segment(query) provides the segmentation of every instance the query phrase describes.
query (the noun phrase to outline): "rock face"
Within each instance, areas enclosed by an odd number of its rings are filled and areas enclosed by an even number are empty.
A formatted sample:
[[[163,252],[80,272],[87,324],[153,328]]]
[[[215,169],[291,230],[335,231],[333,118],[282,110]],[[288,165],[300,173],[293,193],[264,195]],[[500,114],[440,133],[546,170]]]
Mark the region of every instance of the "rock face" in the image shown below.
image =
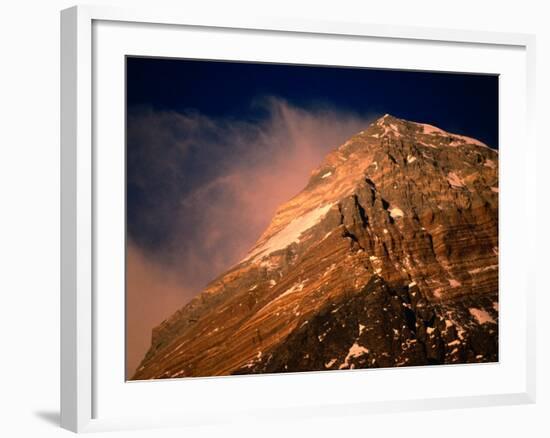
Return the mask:
[[[132,379],[143,379],[322,370],[498,361],[498,153],[475,139],[445,132],[433,126],[406,121],[386,115],[330,153],[320,167],[313,171],[306,189],[278,209],[269,227],[242,261],[208,285],[202,293],[153,330],[152,345]]]

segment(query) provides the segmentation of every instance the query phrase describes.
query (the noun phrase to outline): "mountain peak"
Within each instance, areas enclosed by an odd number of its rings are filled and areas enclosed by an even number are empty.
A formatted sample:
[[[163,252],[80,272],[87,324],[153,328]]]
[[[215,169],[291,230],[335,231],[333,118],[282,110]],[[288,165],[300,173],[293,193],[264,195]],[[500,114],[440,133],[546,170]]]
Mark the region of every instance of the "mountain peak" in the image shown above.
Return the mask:
[[[385,187],[391,180],[391,191],[397,191],[403,180],[415,180],[424,172],[443,184],[466,187],[475,182],[474,176],[478,171],[480,163],[486,167],[494,166],[496,153],[477,140],[449,133],[431,125],[411,122],[387,114],[374,122],[365,130],[353,136],[326,157],[322,164],[313,171],[305,189],[289,201],[279,207],[272,222],[243,261],[260,260],[276,248],[281,250],[300,240],[300,235],[328,213],[329,207],[337,204],[345,197],[353,194],[366,178],[378,187]],[[397,206],[394,212],[405,211],[402,206]]]
[[[331,152],[313,173],[307,186],[296,196],[280,206],[267,229],[242,261],[208,285],[204,291],[154,330],[151,347],[133,378],[138,379],[355,368],[498,361],[498,154],[477,140],[447,132],[432,125],[410,122],[387,114]]]
[[[392,115],[388,113],[387,113],[382,116],[378,118],[376,122],[381,122],[379,123],[385,122],[389,122],[397,120],[399,120],[399,119]]]

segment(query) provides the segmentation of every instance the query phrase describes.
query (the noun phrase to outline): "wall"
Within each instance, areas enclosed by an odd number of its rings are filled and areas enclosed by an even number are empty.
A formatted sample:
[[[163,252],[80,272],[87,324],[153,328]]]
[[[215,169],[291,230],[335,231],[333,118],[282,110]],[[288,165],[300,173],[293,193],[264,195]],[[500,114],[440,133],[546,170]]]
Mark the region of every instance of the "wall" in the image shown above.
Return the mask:
[[[1,431],[3,436],[60,436],[69,434],[57,428],[58,415],[59,323],[59,48],[59,10],[72,5],[71,1],[53,0],[47,1],[29,0],[3,4],[1,17],[0,114],[0,196],[2,208],[0,214],[0,288],[3,300],[0,310],[0,375],[3,381],[0,387]],[[194,2],[156,0],[155,5],[199,8],[230,16],[244,11],[278,15],[349,21],[362,20],[367,22],[536,33],[538,38],[537,73],[538,80],[537,99],[539,201],[537,207],[539,221],[538,272],[543,273],[546,268],[548,239],[544,219],[549,212],[543,198],[549,187],[546,166],[550,159],[544,133],[549,114],[546,100],[550,97],[548,81],[550,77],[550,30],[544,2],[531,1],[509,2],[466,0],[455,2],[394,0],[390,2],[341,0],[336,2],[278,0],[267,3],[239,0],[214,2],[205,0]],[[221,429],[207,427],[193,431],[193,435],[220,436],[279,436],[283,434],[332,436],[378,434],[421,436],[443,434],[447,437],[494,435],[498,433],[541,437],[549,428],[544,416],[550,409],[548,377],[544,370],[548,368],[548,322],[545,311],[550,301],[539,279],[538,310],[538,383],[539,393],[537,405],[369,416],[360,418],[318,419],[263,427],[256,424],[238,425]],[[137,432],[142,436],[180,436],[182,432],[166,430],[162,432]],[[149,2],[128,0],[96,3],[139,5]],[[108,436],[130,436],[130,433],[116,433]]]

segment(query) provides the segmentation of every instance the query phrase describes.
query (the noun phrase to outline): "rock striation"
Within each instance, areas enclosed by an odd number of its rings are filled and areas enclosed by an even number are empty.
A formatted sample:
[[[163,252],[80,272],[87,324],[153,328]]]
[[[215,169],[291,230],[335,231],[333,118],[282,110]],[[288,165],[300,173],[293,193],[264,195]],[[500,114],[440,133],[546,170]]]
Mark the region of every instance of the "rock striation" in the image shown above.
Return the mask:
[[[270,225],[242,261],[209,284],[198,296],[153,330],[151,346],[132,379],[152,379],[258,373],[309,371],[498,361],[498,153],[476,139],[449,133],[430,125],[406,121],[386,114],[329,154],[312,174],[305,189],[278,209]]]

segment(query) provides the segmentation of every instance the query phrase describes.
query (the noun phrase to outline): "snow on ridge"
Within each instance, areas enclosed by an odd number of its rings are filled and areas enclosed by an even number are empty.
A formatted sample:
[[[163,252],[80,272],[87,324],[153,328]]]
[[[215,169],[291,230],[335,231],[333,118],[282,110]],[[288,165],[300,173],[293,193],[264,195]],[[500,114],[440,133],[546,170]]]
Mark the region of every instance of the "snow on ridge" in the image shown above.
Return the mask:
[[[378,138],[392,134],[397,137],[401,137],[402,135],[400,131],[399,126],[394,123],[390,120],[389,123],[386,119],[392,117],[388,114],[386,114],[379,118],[375,123],[378,127],[383,129],[383,132],[381,134],[375,133],[370,135],[373,137]],[[393,120],[399,120],[398,118]]]
[[[410,121],[405,121],[414,124],[420,128],[422,134],[432,136],[432,135],[450,137],[451,141],[447,146],[454,147],[462,146],[466,144],[473,145],[490,149],[498,154],[498,150],[493,149],[486,144],[474,138],[468,136],[451,133],[435,126],[429,124]],[[391,116],[387,114],[377,120],[376,125],[384,129],[382,136],[392,133],[399,137],[401,133],[399,129],[395,124],[386,122],[386,118]],[[418,141],[419,143],[432,148],[437,148],[437,146],[424,143],[422,141]],[[378,138],[380,134],[373,134],[371,135]]]
[[[306,231],[320,222],[334,204],[330,203],[325,205],[320,206],[294,219],[260,246],[253,249],[243,261],[251,259],[260,254],[269,254],[287,247],[293,243],[300,241],[300,236]]]
[[[455,134],[448,134],[459,141],[467,144],[471,144],[482,147],[488,148],[488,146],[482,142],[476,139],[466,136]],[[453,144],[454,142],[450,144],[454,146],[457,144]]]
[[[388,134],[392,134],[396,137],[402,137],[402,135],[399,129],[395,124],[391,123],[387,125],[383,124],[383,127],[384,131],[381,136],[387,136]]]
[[[384,124],[385,119],[390,116],[389,114],[385,114],[385,115],[381,117],[377,120],[376,124],[380,126],[380,125]]]
[[[449,134],[445,131],[432,125],[420,123],[415,123],[419,126],[422,127],[423,131],[424,134],[431,135],[436,134],[443,135],[447,135]]]
[[[469,144],[478,146],[488,148],[492,150],[489,146],[482,142],[474,138],[462,135],[451,133],[432,125],[421,123],[413,122],[418,126],[422,128],[422,133],[428,135],[433,135],[448,136],[452,138],[452,140],[449,146],[454,147],[461,146],[465,144]]]

